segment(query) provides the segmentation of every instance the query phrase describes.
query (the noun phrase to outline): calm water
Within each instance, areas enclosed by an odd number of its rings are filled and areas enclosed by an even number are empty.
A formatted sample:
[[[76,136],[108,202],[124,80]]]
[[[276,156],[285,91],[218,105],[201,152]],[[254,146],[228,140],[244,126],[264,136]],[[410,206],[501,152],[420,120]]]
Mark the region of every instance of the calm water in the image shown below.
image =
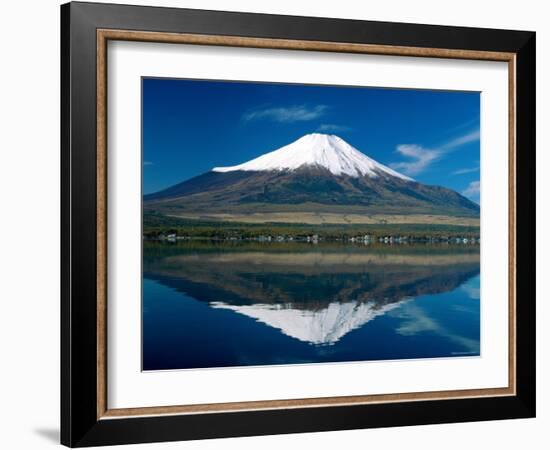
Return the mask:
[[[479,248],[475,246],[360,246],[333,244],[279,243],[278,244],[194,242],[144,243],[143,288],[143,370],[152,370],[302,363],[444,357],[480,355]]]

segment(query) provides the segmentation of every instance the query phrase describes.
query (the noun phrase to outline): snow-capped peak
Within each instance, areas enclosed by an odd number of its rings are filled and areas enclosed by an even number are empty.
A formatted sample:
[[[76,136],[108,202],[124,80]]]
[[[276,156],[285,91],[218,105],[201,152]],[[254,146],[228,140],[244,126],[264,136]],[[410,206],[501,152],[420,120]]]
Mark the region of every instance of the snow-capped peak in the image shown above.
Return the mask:
[[[347,175],[355,177],[362,176],[376,177],[385,174],[407,180],[413,180],[370,158],[337,136],[317,133],[305,135],[290,144],[239,165],[227,167],[216,167],[211,170],[218,172],[245,171],[270,171],[293,170],[306,166],[323,167],[335,175]]]
[[[325,309],[313,311],[302,310],[278,304],[231,305],[221,302],[210,303],[213,308],[226,309],[245,315],[274,328],[278,329],[284,334],[304,342],[319,345],[330,345],[337,342],[352,330],[359,328],[368,322],[400,306],[410,298],[406,298],[398,302],[377,307],[374,302],[361,303],[354,301],[346,303],[331,302]]]

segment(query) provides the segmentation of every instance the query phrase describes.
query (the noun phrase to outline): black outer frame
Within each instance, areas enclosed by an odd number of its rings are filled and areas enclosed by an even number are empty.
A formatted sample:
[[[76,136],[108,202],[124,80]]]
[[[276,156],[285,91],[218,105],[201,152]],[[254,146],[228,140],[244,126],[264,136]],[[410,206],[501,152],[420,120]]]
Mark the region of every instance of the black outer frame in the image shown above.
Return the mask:
[[[61,6],[61,334],[61,443],[72,447],[321,431],[535,417],[535,247],[532,243],[535,232],[535,33],[531,32],[304,17],[73,2]],[[516,53],[516,175],[517,202],[516,207],[517,277],[516,294],[517,396],[491,397],[289,409],[108,419],[97,419],[97,334],[96,326],[97,302],[96,272],[97,266],[96,187],[96,32],[99,28],[323,41],[505,52]]]

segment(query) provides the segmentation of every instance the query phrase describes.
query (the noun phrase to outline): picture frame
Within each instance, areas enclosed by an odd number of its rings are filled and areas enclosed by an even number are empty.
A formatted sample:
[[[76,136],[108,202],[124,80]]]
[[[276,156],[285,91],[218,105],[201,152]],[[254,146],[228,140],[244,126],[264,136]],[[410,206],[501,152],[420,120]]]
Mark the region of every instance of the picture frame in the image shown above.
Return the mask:
[[[72,2],[61,6],[61,418],[61,444],[73,447],[321,431],[535,417],[535,247],[532,242],[535,231],[535,37],[534,32],[226,12]],[[164,406],[151,405],[144,408],[111,409],[107,401],[107,365],[108,317],[107,298],[107,183],[109,167],[107,163],[107,44],[111,41],[124,41],[248,48],[322,52],[506,62],[509,75],[508,228],[509,283],[508,287],[509,331],[508,386],[496,388],[312,398]]]

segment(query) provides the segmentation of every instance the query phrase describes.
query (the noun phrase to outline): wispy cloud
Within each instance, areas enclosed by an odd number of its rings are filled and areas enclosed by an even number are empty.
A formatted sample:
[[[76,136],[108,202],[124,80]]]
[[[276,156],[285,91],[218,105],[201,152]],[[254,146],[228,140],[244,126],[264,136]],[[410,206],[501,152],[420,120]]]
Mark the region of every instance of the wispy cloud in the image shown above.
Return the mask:
[[[409,160],[392,163],[390,166],[395,169],[403,172],[408,175],[416,175],[424,171],[431,166],[432,163],[436,161],[447,152],[450,152],[465,144],[479,140],[480,136],[479,130],[474,130],[466,134],[454,138],[434,148],[427,148],[417,144],[401,144],[397,146],[396,151]]]
[[[321,124],[317,129],[318,132],[344,132],[351,131],[351,128],[347,126],[335,124]]]
[[[470,182],[468,186],[462,193],[465,197],[475,198],[479,197],[480,191],[480,181],[472,181],[474,182]]]
[[[316,105],[312,106],[304,105],[292,105],[294,106],[280,107],[271,107],[251,110],[245,113],[242,118],[245,122],[263,119],[286,123],[294,122],[309,121],[320,118],[326,113],[328,106],[326,105]]]
[[[447,130],[450,133],[455,133],[460,131],[461,130],[470,129],[474,126],[479,128],[480,118],[478,114],[477,116],[473,117]]]
[[[397,146],[397,152],[410,160],[406,161],[390,164],[391,167],[401,171],[408,175],[416,175],[422,172],[441,156],[442,152],[438,150],[428,149],[416,144],[402,144]]]
[[[463,290],[467,295],[470,299],[479,300],[480,298],[480,288],[466,284],[466,285],[461,286],[461,290]]]
[[[464,349],[464,355],[468,353],[475,354],[479,353],[480,348],[479,344],[479,340],[470,338],[456,333],[452,330],[445,327],[438,321],[428,316],[424,310],[413,303],[409,303],[400,308],[389,313],[396,318],[402,319],[400,326],[396,329],[396,333],[405,336],[413,336],[421,334],[429,335],[434,334],[444,337]]]
[[[143,164],[143,166],[148,166],[153,165],[153,162],[149,161],[144,161]]]
[[[480,169],[479,165],[475,167],[459,169],[451,173],[454,175],[458,175],[471,173],[478,172]]]
[[[443,151],[447,151],[451,150],[468,143],[478,141],[480,138],[480,134],[479,130],[474,130],[459,137],[453,139],[438,147]]]

